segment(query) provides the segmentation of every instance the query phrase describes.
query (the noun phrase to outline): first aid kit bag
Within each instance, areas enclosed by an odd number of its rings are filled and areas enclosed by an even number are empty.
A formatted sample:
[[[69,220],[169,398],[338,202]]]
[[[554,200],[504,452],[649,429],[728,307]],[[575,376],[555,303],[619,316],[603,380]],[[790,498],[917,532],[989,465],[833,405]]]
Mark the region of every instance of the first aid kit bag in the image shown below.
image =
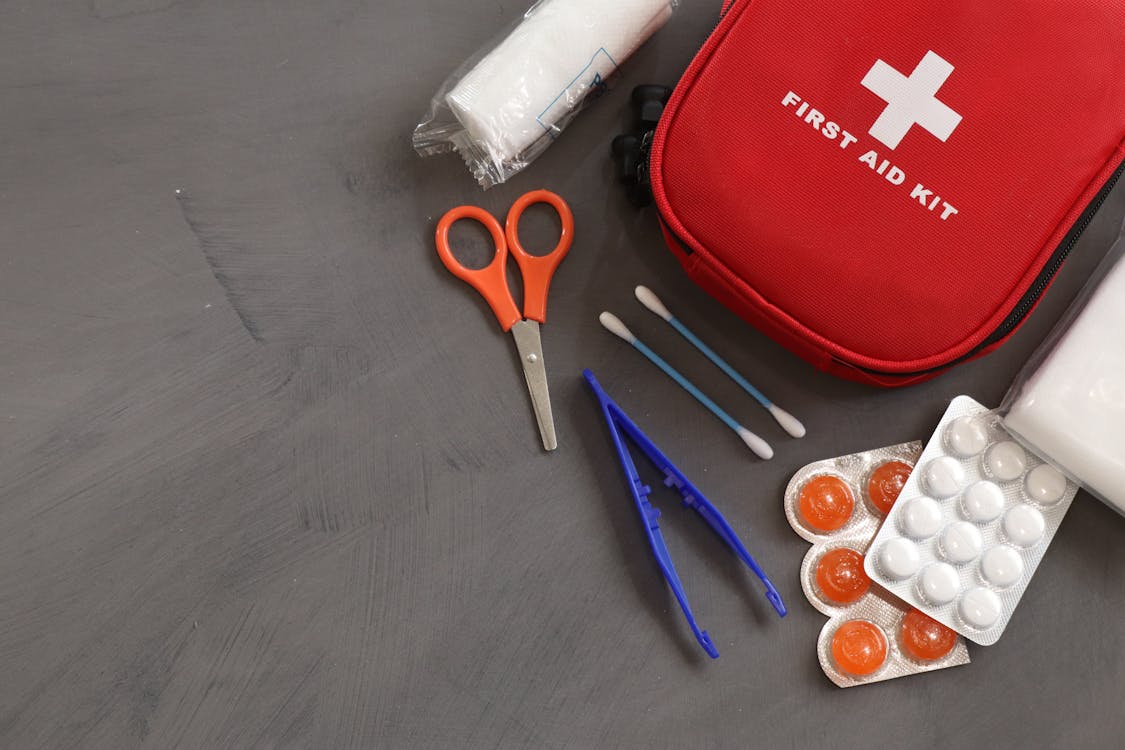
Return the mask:
[[[936,3],[734,0],[676,88],[657,129],[650,159],[653,193],[668,243],[692,279],[740,316],[819,368],[850,379],[890,386],[916,383],[991,350],[1008,338],[1035,306],[1121,171],[1125,150],[1125,3],[1120,0],[1009,0]]]

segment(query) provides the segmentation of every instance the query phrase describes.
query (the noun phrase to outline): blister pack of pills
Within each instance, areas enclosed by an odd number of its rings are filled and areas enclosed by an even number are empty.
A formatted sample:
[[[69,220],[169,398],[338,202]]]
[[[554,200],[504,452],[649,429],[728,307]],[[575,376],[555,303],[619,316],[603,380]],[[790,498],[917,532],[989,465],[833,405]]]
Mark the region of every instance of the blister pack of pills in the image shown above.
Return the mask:
[[[811,605],[830,618],[821,631],[817,643],[818,660],[825,674],[839,687],[849,687],[969,663],[968,651],[963,638],[873,583],[863,567],[865,552],[914,468],[922,447],[918,441],[812,463],[799,470],[789,482],[784,499],[787,518],[798,535],[813,543],[801,566],[801,586]]]
[[[865,569],[873,580],[943,624],[981,645],[991,645],[999,639],[1076,493],[1077,486],[1052,467],[1025,450],[1004,431],[997,414],[965,395],[954,398],[865,558]]]

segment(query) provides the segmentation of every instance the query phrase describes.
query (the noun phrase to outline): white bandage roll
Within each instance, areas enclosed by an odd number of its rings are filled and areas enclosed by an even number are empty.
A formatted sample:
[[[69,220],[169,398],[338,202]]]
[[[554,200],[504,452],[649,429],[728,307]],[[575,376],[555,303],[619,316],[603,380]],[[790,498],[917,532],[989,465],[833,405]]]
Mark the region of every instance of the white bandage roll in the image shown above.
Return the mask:
[[[1039,367],[1020,388],[1004,420],[1005,426],[1049,460],[1125,514],[1125,260],[1119,260],[1101,282],[1071,326]]]
[[[669,19],[675,4],[669,0],[545,0],[531,9],[510,35],[475,66],[447,96],[445,100],[469,134],[497,165],[512,161],[539,139],[556,134],[556,125],[580,103],[584,97]]]

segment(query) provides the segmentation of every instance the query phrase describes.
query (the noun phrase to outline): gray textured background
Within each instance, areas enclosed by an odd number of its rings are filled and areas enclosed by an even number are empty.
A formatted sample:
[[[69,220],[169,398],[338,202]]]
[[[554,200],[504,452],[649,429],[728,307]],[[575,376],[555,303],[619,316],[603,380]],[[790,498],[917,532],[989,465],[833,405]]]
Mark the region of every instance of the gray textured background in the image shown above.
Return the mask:
[[[1123,737],[1125,521],[1084,494],[1073,507],[1004,639],[954,670],[841,692],[819,672],[813,646],[824,619],[802,600],[796,570],[808,546],[787,528],[778,499],[791,472],[812,460],[928,435],[949,397],[962,392],[993,404],[1108,246],[1125,209],[1125,191],[1119,185],[1032,320],[1000,352],[911,390],[884,392],[822,376],[735,319],[687,282],[663,247],[651,214],[634,213],[611,183],[607,140],[630,120],[623,105],[632,84],[675,80],[714,21],[716,2],[693,0],[628,67],[618,89],[583,116],[532,170],[482,196],[454,156],[422,162],[410,150],[409,133],[442,78],[523,8],[511,0],[221,2],[217,0],[87,0],[0,4],[0,341],[0,744],[3,748],[796,746],[1111,746]],[[513,349],[480,302],[438,265],[432,246],[434,220],[449,206],[471,200],[501,214],[517,194],[542,185],[564,194],[577,214],[578,242],[557,276],[544,340],[562,448],[542,454]],[[666,499],[668,537],[695,608],[724,655],[710,663],[694,643],[650,558],[598,412],[578,373],[587,366],[725,511],[786,596],[793,613],[778,621],[747,576],[696,521]],[[655,286],[687,322],[810,427],[807,440],[786,440],[738,391],[630,299],[636,282]],[[608,306],[777,445],[777,459],[765,464],[595,321]]]

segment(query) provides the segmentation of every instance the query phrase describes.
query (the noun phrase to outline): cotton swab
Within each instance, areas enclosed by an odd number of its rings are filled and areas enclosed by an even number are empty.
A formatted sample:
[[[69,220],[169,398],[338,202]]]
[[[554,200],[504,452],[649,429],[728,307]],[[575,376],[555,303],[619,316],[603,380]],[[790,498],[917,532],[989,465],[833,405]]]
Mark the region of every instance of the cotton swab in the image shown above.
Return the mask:
[[[782,428],[794,438],[801,438],[807,433],[804,425],[791,414],[774,404],[730,365],[702,341],[689,329],[669,312],[667,308],[651,290],[644,286],[636,286],[635,297],[649,310],[667,322],[686,339],[764,407],[768,410]]]
[[[673,368],[634,335],[619,318],[608,312],[602,312],[599,317],[599,321],[605,328],[630,344],[702,404],[736,433],[753,452],[760,457],[767,460],[773,457],[773,451],[770,445],[757,435],[741,425],[716,404],[685,377]]]

